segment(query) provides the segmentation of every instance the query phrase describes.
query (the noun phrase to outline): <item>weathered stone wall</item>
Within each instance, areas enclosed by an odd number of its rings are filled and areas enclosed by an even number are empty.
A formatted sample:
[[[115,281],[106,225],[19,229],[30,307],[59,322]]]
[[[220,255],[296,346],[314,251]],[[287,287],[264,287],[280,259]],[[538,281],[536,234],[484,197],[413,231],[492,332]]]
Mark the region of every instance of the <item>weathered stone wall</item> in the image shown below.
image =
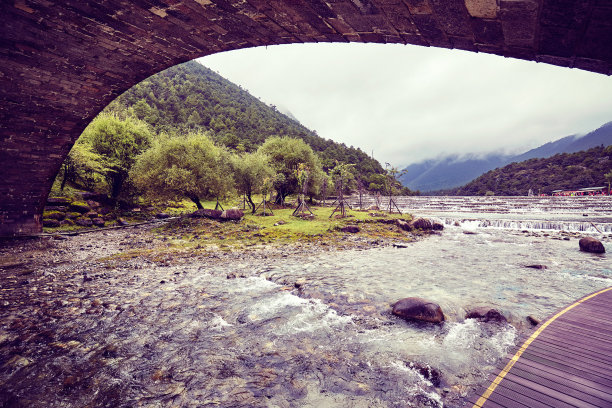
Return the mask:
[[[306,42],[357,42],[402,43],[477,51],[577,68],[610,75],[612,71],[612,2],[604,0],[277,0],[122,0],[90,1],[7,0],[0,3],[0,40],[2,45],[0,59],[0,235],[29,234],[41,231],[40,213],[54,177],[63,159],[82,130],[103,107],[122,92],[141,80],[168,67],[198,57],[227,50],[264,45]]]

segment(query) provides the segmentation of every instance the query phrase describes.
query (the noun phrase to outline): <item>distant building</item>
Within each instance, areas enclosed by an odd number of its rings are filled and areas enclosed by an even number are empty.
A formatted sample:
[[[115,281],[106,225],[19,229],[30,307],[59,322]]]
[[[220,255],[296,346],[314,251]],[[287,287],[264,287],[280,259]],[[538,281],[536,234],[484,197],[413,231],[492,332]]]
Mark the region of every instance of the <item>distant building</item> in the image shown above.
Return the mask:
[[[552,196],[595,196],[608,195],[608,187],[604,186],[600,187],[592,187],[579,189],[563,190],[556,190],[552,191]]]

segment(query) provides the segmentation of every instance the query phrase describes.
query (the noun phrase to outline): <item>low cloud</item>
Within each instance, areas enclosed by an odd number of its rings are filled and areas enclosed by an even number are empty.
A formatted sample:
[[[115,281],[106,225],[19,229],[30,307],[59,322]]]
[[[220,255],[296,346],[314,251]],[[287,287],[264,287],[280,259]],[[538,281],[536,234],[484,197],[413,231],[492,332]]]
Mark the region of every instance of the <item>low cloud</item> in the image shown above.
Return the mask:
[[[253,48],[202,57],[199,61],[268,103],[282,106],[292,112],[305,126],[317,131],[320,136],[360,148],[376,157],[381,163],[388,162],[400,166],[446,154],[483,154],[491,152],[520,152],[571,134],[589,132],[612,119],[612,79],[603,75],[542,64],[462,51],[399,45],[357,44],[300,44]]]

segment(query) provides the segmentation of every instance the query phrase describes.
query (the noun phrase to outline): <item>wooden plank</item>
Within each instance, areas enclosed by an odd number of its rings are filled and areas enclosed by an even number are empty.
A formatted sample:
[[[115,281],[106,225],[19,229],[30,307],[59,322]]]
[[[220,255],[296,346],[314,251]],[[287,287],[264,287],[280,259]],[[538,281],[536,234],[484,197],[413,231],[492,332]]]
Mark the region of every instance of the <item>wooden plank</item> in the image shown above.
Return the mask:
[[[480,401],[483,407],[487,407],[487,402],[509,407],[517,406],[538,407],[587,407],[612,408],[612,313],[612,286],[586,296],[552,316],[534,330],[508,357],[499,375],[493,375],[491,385],[480,394],[471,398],[470,402]]]
[[[547,403],[556,408],[569,407],[578,407],[601,408],[596,405],[586,402],[569,395],[563,393],[556,389],[549,388],[540,384],[535,383],[517,376],[509,372],[504,379],[502,386],[506,386],[511,383],[519,385],[523,387],[522,392],[526,393],[528,388],[531,395],[535,394],[534,400]]]
[[[528,387],[515,381],[511,381],[504,377],[504,380],[499,384],[495,390],[498,393],[502,393],[508,396],[512,395],[512,399],[515,399],[522,403],[527,405],[531,404],[534,408],[537,406],[542,406],[558,408],[574,408],[576,406],[557,399],[549,395],[542,393],[540,389],[535,389],[531,387]]]
[[[609,372],[612,361],[604,359],[602,360],[598,360],[589,356],[572,351],[568,349],[558,347],[554,347],[543,342],[539,341],[531,344],[528,350],[533,353],[540,353],[548,355],[552,355],[564,360],[570,359],[569,360],[578,362],[604,369],[605,372]]]
[[[538,342],[553,344],[579,351],[580,350],[596,355],[600,354],[608,359],[612,359],[612,345],[609,349],[602,346],[605,343],[599,342],[594,342],[590,341],[583,336],[579,338],[578,337],[570,339],[560,339],[556,336],[550,336],[544,332],[537,338]]]
[[[585,390],[576,388],[580,388],[579,384],[568,381],[564,381],[561,379],[548,377],[539,373],[535,373],[521,370],[514,366],[511,372],[505,377],[510,379],[514,376],[545,387],[549,389],[553,389],[566,395],[599,407],[603,407],[612,404],[612,399],[609,398],[609,394],[605,394],[608,398],[602,398],[599,396],[593,395]]]
[[[560,370],[531,360],[521,359],[515,365],[517,368],[525,370],[534,370],[534,372],[540,372],[545,374],[543,375],[549,374],[559,378],[563,378],[576,383],[583,387],[591,388],[600,391],[609,391],[609,387],[604,379],[596,378],[600,382],[589,379],[585,375],[581,376],[565,371]],[[503,367],[499,368],[503,370]]]
[[[520,358],[533,359],[544,359],[552,361],[556,361],[563,366],[570,367],[593,373],[605,379],[612,381],[612,373],[609,368],[603,368],[589,364],[567,356],[563,356],[562,357],[555,353],[546,352],[539,350],[532,350],[529,347]]]

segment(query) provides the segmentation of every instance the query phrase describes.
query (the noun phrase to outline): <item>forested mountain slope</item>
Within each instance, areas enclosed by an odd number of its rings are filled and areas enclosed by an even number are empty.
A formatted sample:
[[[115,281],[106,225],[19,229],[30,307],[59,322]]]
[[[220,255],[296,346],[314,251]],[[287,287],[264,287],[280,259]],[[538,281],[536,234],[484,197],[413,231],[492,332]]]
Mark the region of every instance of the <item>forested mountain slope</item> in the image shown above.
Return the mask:
[[[527,195],[530,188],[535,193],[550,194],[553,190],[562,189],[574,189],[609,185],[605,175],[612,172],[612,145],[605,148],[601,146],[584,151],[573,153],[564,153],[541,159],[530,159],[522,162],[512,163],[504,167],[489,171],[466,185],[456,189],[444,191],[449,195],[484,195],[488,194],[513,196],[520,195]]]
[[[449,156],[412,164],[406,168],[406,174],[401,177],[402,184],[412,189],[417,189],[423,191],[433,191],[457,187],[469,182],[487,171],[515,162],[520,162],[534,158],[545,158],[561,153],[572,153],[585,150],[602,145],[606,146],[612,144],[612,121],[585,135],[571,135],[543,145],[518,155],[505,155],[493,154],[482,157],[467,157]]]
[[[281,113],[275,107],[267,105],[251,95],[245,90],[229,81],[197,62],[191,61],[168,69],[143,81],[127,91],[106,109],[120,114],[128,112],[150,124],[156,133],[164,132],[171,133],[200,129],[210,131],[213,139],[218,143],[239,151],[253,151],[270,136],[288,136],[302,139],[318,153],[325,170],[333,168],[336,161],[355,164],[356,174],[368,185],[373,175],[385,173],[380,163],[358,148],[351,147],[320,137],[296,121]]]

